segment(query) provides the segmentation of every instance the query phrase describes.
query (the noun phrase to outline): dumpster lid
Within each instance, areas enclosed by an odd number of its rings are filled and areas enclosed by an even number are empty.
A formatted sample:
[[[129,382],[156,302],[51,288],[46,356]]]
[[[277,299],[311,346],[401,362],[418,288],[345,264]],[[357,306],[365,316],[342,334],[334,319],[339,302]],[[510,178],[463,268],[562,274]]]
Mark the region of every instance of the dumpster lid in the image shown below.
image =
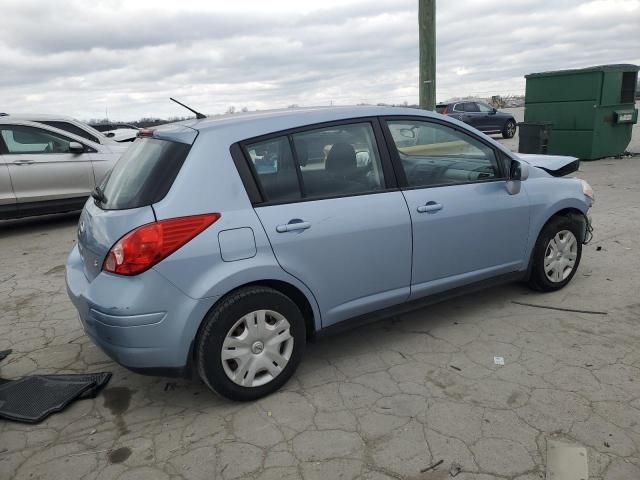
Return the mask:
[[[632,64],[611,64],[607,65],[602,65],[583,68],[542,72],[533,73],[525,75],[525,78],[529,78],[564,75],[582,73],[612,71],[629,72],[636,72],[640,70],[640,66]]]

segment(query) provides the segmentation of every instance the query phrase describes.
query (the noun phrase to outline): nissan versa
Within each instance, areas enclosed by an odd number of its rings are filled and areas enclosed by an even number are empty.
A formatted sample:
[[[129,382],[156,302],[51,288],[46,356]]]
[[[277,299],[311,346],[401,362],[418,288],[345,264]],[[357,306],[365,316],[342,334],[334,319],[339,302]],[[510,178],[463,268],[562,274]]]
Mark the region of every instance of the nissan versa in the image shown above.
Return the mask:
[[[213,391],[236,400],[255,399],[275,391],[291,377],[301,359],[306,340],[317,332],[350,319],[366,320],[498,281],[523,279],[540,291],[560,290],[572,279],[580,262],[582,247],[590,232],[587,212],[593,202],[593,191],[585,181],[564,176],[578,169],[578,161],[571,157],[518,155],[458,120],[415,109],[380,107],[344,107],[275,111],[187,121],[143,132],[88,200],[79,220],[78,241],[66,263],[67,288],[88,336],[113,359],[133,371],[160,375],[199,376]]]

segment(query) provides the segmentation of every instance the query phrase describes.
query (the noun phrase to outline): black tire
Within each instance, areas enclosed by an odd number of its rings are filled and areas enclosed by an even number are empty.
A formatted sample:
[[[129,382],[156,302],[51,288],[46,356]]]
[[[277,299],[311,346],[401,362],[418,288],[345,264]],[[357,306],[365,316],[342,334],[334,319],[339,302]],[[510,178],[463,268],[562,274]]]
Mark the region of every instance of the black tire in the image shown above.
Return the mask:
[[[580,228],[577,223],[564,216],[556,216],[549,221],[542,230],[536,242],[532,258],[531,271],[529,281],[529,286],[533,289],[540,291],[547,292],[558,290],[562,288],[570,282],[578,269],[581,258],[582,248]],[[558,233],[566,230],[570,231],[576,237],[577,248],[576,257],[573,269],[567,277],[560,281],[551,281],[547,276],[544,265],[546,252],[550,242]]]
[[[514,120],[508,120],[505,124],[502,131],[502,136],[506,139],[513,138],[516,132],[516,124]]]
[[[242,288],[230,294],[211,310],[205,318],[196,342],[196,362],[199,375],[206,385],[216,393],[233,400],[242,401],[254,400],[275,392],[288,381],[295,371],[303,354],[306,339],[305,322],[300,309],[290,298],[278,291],[268,287],[257,286]],[[281,373],[264,385],[252,387],[239,386],[228,377],[223,367],[221,356],[224,339],[229,331],[240,318],[253,311],[263,309],[272,310],[284,316],[289,323],[291,336],[293,337],[293,349],[290,359]]]

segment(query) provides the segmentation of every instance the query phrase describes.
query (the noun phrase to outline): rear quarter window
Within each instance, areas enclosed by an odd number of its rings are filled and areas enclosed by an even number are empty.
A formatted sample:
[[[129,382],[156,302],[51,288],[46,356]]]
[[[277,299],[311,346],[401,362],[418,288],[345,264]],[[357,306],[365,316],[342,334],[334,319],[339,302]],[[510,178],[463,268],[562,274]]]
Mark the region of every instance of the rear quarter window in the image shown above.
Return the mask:
[[[165,197],[171,187],[185,160],[190,149],[190,145],[170,141],[151,138],[143,138],[133,143],[119,160],[100,186],[104,195],[105,200],[97,203],[100,208],[107,210],[131,209],[153,204]]]

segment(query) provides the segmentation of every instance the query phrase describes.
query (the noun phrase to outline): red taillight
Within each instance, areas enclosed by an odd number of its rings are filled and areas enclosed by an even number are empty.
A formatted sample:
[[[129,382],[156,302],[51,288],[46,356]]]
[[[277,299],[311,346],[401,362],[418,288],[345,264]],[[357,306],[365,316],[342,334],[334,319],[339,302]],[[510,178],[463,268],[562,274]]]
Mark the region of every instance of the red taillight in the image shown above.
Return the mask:
[[[151,128],[142,128],[138,130],[137,137],[144,138],[154,137],[153,136],[155,131]]]
[[[447,115],[448,113],[448,106],[449,105],[445,106],[442,112],[443,115]]]
[[[136,275],[147,270],[180,248],[220,218],[219,212],[200,215],[182,217],[159,221],[144,225],[128,233],[115,243],[108,253],[103,265],[103,271],[123,275]]]

